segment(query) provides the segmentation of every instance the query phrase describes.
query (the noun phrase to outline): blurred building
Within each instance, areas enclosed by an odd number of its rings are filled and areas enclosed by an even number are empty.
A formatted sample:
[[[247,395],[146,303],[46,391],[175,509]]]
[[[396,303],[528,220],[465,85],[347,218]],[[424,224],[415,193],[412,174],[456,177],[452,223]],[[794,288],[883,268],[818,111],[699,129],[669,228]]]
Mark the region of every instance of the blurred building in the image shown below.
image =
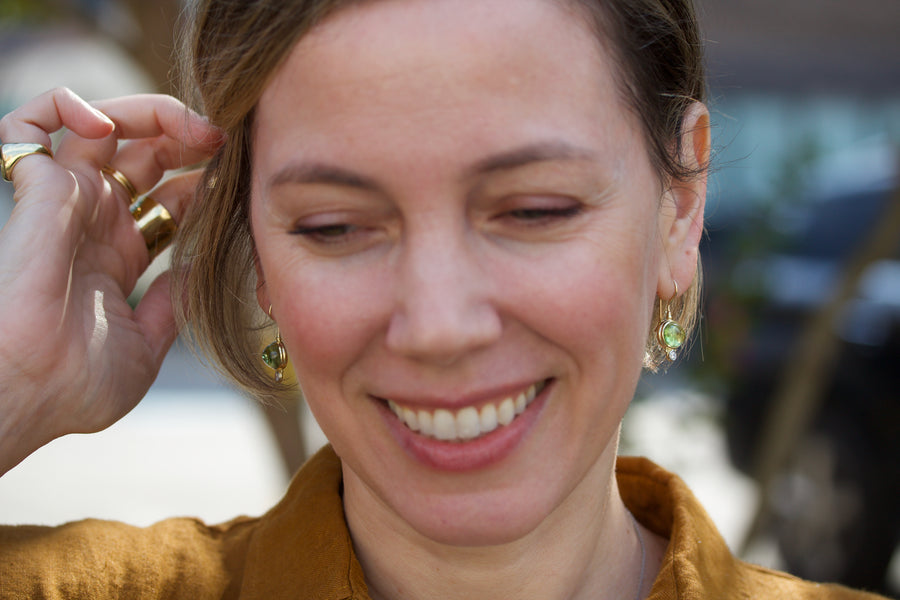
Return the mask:
[[[887,573],[900,538],[900,377],[895,367],[900,356],[900,234],[876,252],[871,239],[887,231],[898,214],[900,170],[900,2],[892,0],[699,0],[705,32],[717,156],[707,211],[708,235],[704,250],[709,285],[703,340],[704,361],[695,370],[715,380],[714,387],[724,399],[733,460],[745,471],[759,475],[760,457],[780,443],[767,434],[770,415],[778,414],[776,404],[793,400],[784,394],[788,381],[807,390],[810,415],[791,430],[776,472],[766,478],[757,532],[776,540],[785,567],[812,579],[834,579],[887,593],[900,591]],[[824,324],[828,351],[812,361],[817,380],[804,382],[798,374],[800,339],[808,339],[813,323]],[[832,321],[819,319],[834,307]]]
[[[900,1],[885,0],[698,0],[705,37],[710,86],[719,154],[718,199],[723,204],[761,199],[779,193],[772,187],[783,183],[785,164],[835,152],[877,138],[897,147],[900,141]]]

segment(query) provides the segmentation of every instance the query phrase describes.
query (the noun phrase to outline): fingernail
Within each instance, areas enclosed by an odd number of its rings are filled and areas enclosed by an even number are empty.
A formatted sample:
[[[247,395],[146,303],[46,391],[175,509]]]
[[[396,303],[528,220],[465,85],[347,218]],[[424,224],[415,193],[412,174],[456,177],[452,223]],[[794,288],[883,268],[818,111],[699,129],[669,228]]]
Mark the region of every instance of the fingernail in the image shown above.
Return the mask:
[[[94,113],[102,120],[106,122],[115,128],[115,123],[104,113],[93,107],[91,107]]]

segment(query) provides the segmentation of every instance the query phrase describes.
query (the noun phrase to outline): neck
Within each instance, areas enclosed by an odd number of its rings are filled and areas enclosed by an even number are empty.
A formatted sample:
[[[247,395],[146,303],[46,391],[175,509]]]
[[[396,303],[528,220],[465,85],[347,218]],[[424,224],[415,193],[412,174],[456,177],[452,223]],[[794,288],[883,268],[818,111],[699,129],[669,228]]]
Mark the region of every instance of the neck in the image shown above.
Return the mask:
[[[376,500],[360,481],[345,468],[345,508],[356,552],[367,578],[371,597],[376,600],[408,600],[433,597],[450,599],[499,597],[506,598],[542,598],[560,600],[635,599],[640,584],[642,556],[640,541],[630,516],[619,495],[614,473],[614,448],[610,457],[602,458],[563,502],[532,531],[513,542],[493,546],[465,547],[441,544],[420,535],[394,514],[384,514],[389,508]]]

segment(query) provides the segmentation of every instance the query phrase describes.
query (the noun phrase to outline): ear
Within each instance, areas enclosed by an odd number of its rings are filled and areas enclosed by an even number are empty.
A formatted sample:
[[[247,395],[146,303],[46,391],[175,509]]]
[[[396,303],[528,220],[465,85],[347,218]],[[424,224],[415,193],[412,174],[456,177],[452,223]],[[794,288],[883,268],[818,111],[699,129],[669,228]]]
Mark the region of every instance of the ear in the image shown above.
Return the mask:
[[[254,252],[254,262],[257,279],[256,293],[258,303],[263,312],[268,312],[271,305],[266,283],[266,279],[259,259],[258,253]]]
[[[685,167],[696,174],[686,179],[674,179],[663,199],[659,215],[660,238],[663,245],[659,268],[657,294],[664,299],[672,298],[676,291],[673,283],[677,282],[679,293],[685,292],[694,280],[698,262],[698,248],[702,232],[707,184],[707,169],[710,153],[710,126],[708,109],[701,103],[695,102],[686,111],[682,126],[681,141],[681,160]]]

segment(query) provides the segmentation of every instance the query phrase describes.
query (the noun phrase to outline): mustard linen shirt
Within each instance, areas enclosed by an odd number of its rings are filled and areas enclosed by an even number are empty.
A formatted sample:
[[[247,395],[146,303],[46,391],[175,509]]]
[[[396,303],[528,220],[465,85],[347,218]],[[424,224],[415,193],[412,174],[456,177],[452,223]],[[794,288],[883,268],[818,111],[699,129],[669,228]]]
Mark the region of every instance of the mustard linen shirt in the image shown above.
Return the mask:
[[[243,517],[212,527],[190,518],[169,519],[143,529],[115,522],[87,520],[54,527],[0,526],[0,599],[42,598],[133,598],[200,599],[205,598],[357,600],[369,599],[363,573],[354,553],[342,506],[341,462],[330,447],[325,447],[298,472],[281,502],[260,518]],[[617,478],[623,500],[641,524],[670,541],[649,599],[655,600],[820,599],[875,599],[880,597],[833,585],[820,585],[739,561],[733,557],[711,520],[682,481],[645,459],[622,457],[617,461]]]

